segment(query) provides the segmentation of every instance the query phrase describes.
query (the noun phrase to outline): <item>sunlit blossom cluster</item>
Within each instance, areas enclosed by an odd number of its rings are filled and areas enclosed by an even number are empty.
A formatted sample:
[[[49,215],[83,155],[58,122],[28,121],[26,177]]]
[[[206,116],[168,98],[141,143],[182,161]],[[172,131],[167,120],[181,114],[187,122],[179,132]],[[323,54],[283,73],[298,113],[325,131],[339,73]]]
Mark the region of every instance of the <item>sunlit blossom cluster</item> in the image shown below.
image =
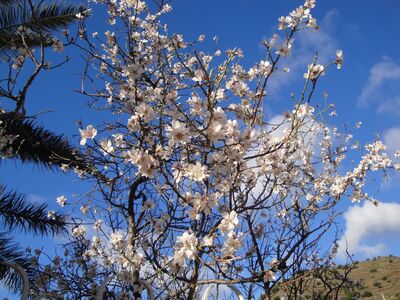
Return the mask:
[[[205,51],[200,43],[207,38],[201,35],[195,42],[188,42],[179,34],[169,35],[162,16],[172,10],[168,3],[154,10],[150,4],[139,0],[93,1],[105,5],[109,15],[109,28],[105,33],[83,34],[79,46],[85,49],[100,84],[94,92],[81,91],[95,100],[94,106],[110,113],[102,122],[79,129],[81,148],[91,172],[73,170],[93,184],[93,188],[76,201],[82,201],[80,218],[71,233],[79,267],[94,266],[92,277],[104,278],[112,275],[116,281],[147,280],[163,299],[193,299],[201,284],[222,282],[247,284],[260,283],[267,295],[279,280],[285,278],[287,269],[276,267],[293,260],[294,254],[314,250],[316,242],[335,221],[334,209],[339,201],[376,201],[364,190],[369,173],[394,168],[399,163],[390,159],[382,142],[378,140],[359,150],[352,134],[345,135],[324,120],[335,116],[334,105],[322,106],[313,103],[311,98],[322,75],[328,76],[329,65],[335,65],[340,69],[343,63],[342,50],[332,53],[332,64],[323,65],[316,59],[304,69],[304,94],[294,95],[287,111],[273,119],[265,112],[270,80],[280,68],[278,61],[289,54],[295,43],[294,35],[303,30],[318,30],[318,25],[311,13],[316,4],[314,0],[309,0],[286,16],[279,18],[278,28],[281,35],[274,34],[265,45],[266,57],[248,68],[239,63],[245,54],[239,49]],[[347,157],[350,150],[360,155],[360,159],[349,167]],[[55,200],[62,207],[71,202],[61,195]],[[58,51],[63,47],[56,41],[54,47]],[[92,225],[93,233],[83,224]]]

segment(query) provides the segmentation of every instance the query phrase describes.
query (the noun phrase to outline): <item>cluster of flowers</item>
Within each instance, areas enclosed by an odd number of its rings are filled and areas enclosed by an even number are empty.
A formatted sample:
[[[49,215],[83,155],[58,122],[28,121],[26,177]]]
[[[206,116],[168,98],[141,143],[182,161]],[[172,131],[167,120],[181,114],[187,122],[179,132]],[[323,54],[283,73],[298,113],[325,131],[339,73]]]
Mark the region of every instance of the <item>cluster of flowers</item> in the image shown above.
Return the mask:
[[[365,147],[366,153],[356,167],[343,175],[341,171],[348,151],[353,148],[351,137],[343,138],[337,129],[332,129],[318,117],[322,112],[308,102],[304,94],[297,99],[295,107],[278,118],[279,122],[273,124],[263,110],[269,80],[276,70],[279,57],[289,55],[294,42],[293,36],[297,31],[308,28],[317,29],[316,20],[310,15],[316,1],[309,0],[288,15],[279,19],[279,29],[285,31],[284,40],[280,44],[275,34],[266,45],[267,57],[247,70],[238,63],[243,54],[240,49],[228,50],[224,56],[219,50],[209,54],[196,50],[205,37],[201,35],[196,42],[185,42],[181,35],[168,36],[166,28],[159,19],[172,8],[167,3],[152,15],[150,6],[141,0],[96,0],[107,5],[112,28],[125,23],[124,30],[107,31],[103,42],[95,32],[93,41],[85,34],[82,38],[89,46],[87,52],[104,86],[90,95],[103,110],[108,110],[110,115],[103,125],[80,129],[81,145],[87,148],[87,158],[99,172],[84,175],[93,179],[94,189],[85,195],[85,222],[92,222],[97,233],[91,240],[82,224],[74,228],[72,234],[77,243],[88,245],[81,259],[99,261],[104,274],[114,273],[122,278],[137,278],[138,274],[152,282],[152,286],[167,298],[173,298],[179,291],[191,299],[202,279],[231,281],[235,278],[244,284],[265,281],[264,288],[269,290],[284,273],[278,274],[274,268],[273,258],[285,263],[298,247],[307,247],[310,236],[330,226],[331,210],[342,197],[349,197],[354,201],[375,200],[363,191],[369,172],[385,170],[396,165],[385,152],[385,147],[379,140]],[[326,73],[328,66],[313,62],[304,75],[311,97],[319,77]],[[341,68],[344,54],[339,50],[331,63]],[[318,217],[328,221],[317,225],[313,222]],[[66,199],[58,198],[59,204],[64,206]],[[333,106],[326,108],[334,115]],[[126,36],[119,36],[119,32],[126,32]]]

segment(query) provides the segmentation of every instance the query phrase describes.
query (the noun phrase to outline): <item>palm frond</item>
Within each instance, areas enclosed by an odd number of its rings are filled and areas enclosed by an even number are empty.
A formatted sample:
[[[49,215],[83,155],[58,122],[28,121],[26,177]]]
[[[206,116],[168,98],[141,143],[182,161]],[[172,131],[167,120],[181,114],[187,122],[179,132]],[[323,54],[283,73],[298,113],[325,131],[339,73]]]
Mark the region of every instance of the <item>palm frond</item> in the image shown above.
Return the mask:
[[[56,234],[64,232],[66,229],[66,216],[56,213],[55,212],[50,219],[47,213],[49,209],[46,204],[41,204],[39,205],[27,202],[25,196],[13,191],[6,192],[2,186],[0,186],[0,222],[2,223],[3,227],[10,231],[15,229],[20,228],[26,232],[30,232],[38,234]]]
[[[14,4],[19,0],[0,0],[0,5],[9,5]]]
[[[25,36],[23,41],[20,34],[10,30],[0,30],[0,51],[5,52],[12,49],[13,47],[18,48],[25,47],[25,43],[29,47],[33,48],[34,47],[42,46],[47,47],[51,46],[53,43],[52,36],[48,34],[44,34],[40,35],[33,32],[30,33],[29,36]]]
[[[37,126],[33,121],[28,121],[21,116],[13,113],[4,113],[0,115],[0,120],[4,135],[14,136],[15,138],[9,146],[11,149],[0,149],[0,151],[8,151],[13,153],[14,157],[19,159],[23,162],[31,162],[49,169],[66,165],[70,167],[75,167],[85,171],[86,166],[82,155],[68,143],[68,142],[62,135],[58,135],[48,130],[41,126]]]
[[[36,24],[32,14],[29,21],[28,27],[36,31],[37,25],[39,25],[41,30],[47,33],[51,33],[57,30],[61,29],[73,21],[77,20],[77,14],[87,15],[87,10],[84,6],[80,5],[79,6],[68,4],[64,4],[55,3],[47,5],[45,4],[40,5],[35,9],[35,13],[37,20],[40,24]]]
[[[5,237],[4,233],[0,233],[0,262],[5,260],[10,261],[16,263],[24,269],[30,279],[35,278],[36,273],[31,266],[30,260],[24,252],[20,250],[17,244],[10,239]],[[0,280],[2,284],[3,284],[14,293],[20,290],[20,288],[22,281],[19,275],[10,268],[10,267],[0,264]]]
[[[78,19],[76,14],[88,15],[88,11],[84,6],[80,5],[65,4],[59,3],[47,4],[41,3],[34,8],[33,11],[29,10],[23,11],[20,6],[11,4],[5,5],[0,5],[0,49],[4,50],[9,49],[14,46],[18,47],[24,44],[20,30],[22,27],[24,30],[24,41],[28,46],[32,47],[40,45],[48,46],[54,33]],[[13,0],[0,0],[1,1],[9,2]]]

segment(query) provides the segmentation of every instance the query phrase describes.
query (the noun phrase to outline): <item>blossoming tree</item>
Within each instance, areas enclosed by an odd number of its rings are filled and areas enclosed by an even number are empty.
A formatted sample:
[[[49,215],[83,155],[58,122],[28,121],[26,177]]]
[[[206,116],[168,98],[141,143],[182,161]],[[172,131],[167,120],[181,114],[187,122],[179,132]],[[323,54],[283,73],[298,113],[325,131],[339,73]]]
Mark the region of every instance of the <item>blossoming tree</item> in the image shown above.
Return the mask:
[[[202,34],[196,41],[186,42],[181,35],[170,35],[161,19],[172,9],[169,4],[161,3],[158,9],[140,0],[96,0],[108,9],[110,29],[103,36],[86,28],[80,31],[80,40],[74,44],[85,54],[88,66],[85,70],[82,93],[90,97],[95,107],[110,113],[107,118],[80,128],[80,144],[91,171],[76,169],[77,174],[94,185],[91,191],[74,200],[59,197],[58,201],[64,205],[70,201],[81,204],[81,216],[74,212],[76,225],[72,230],[71,242],[66,245],[64,257],[56,257],[43,268],[31,292],[56,298],[67,295],[75,299],[94,296],[102,288],[106,297],[144,297],[144,283],[148,283],[157,299],[195,299],[201,295],[204,285],[216,284],[235,285],[248,299],[271,298],[271,289],[288,276],[292,268],[307,255],[307,264],[317,264],[326,257],[318,253],[318,242],[331,227],[338,215],[337,204],[341,201],[377,201],[364,191],[368,173],[400,167],[385,154],[385,146],[378,140],[360,149],[349,134],[340,132],[324,120],[335,114],[333,104],[322,107],[313,105],[312,97],[319,80],[331,67],[341,68],[343,56],[339,50],[329,65],[321,65],[316,57],[304,72],[304,88],[300,95],[293,95],[293,108],[283,114],[279,122],[271,123],[265,112],[265,102],[270,81],[276,73],[286,71],[278,62],[290,54],[295,35],[302,30],[317,30],[318,26],[311,13],[316,1],[309,0],[286,16],[279,19],[279,33],[265,43],[265,57],[248,70],[239,64],[244,53],[239,49],[209,51],[201,50]],[[345,158],[350,151],[363,152],[357,163],[349,164]],[[33,256],[40,262],[40,252]],[[74,168],[64,163],[63,169]]]

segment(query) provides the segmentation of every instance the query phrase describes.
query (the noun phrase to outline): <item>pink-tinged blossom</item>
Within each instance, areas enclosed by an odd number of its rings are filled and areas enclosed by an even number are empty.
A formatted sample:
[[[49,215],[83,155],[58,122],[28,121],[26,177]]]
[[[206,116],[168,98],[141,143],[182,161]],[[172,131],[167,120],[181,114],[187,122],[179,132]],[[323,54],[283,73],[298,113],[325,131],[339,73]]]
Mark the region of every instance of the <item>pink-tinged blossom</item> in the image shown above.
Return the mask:
[[[177,237],[176,242],[174,249],[175,249],[174,256],[174,262],[180,266],[184,266],[185,264],[185,260],[187,259],[194,260],[195,258],[196,253],[197,249],[197,241],[198,241],[196,237],[193,233],[185,232],[182,235]]]
[[[185,176],[192,180],[196,182],[198,182],[202,181],[208,177],[207,171],[207,167],[203,165],[199,162],[194,163],[196,164],[190,164],[185,171]]]
[[[47,217],[48,219],[52,220],[56,220],[56,214],[54,210],[50,210],[49,212],[48,210]]]
[[[304,6],[310,9],[315,7],[316,5],[316,0],[306,0],[304,4]]]
[[[86,232],[86,227],[82,225],[80,225],[72,229],[72,236],[76,238],[83,237],[85,236]]]
[[[92,126],[94,125],[88,125],[85,130],[81,129],[79,129],[81,137],[80,145],[83,146],[86,144],[88,138],[89,139],[94,139],[94,138],[97,134],[97,130]]]
[[[234,211],[230,211],[232,212],[224,212],[222,215],[222,219],[218,229],[220,229],[222,233],[226,234],[227,233],[232,232],[239,223],[239,220],[236,212]]]
[[[146,122],[150,122],[154,119],[155,113],[152,107],[148,105],[143,103],[144,104],[140,104],[136,109],[138,115]]]
[[[264,76],[268,75],[271,71],[271,65],[269,61],[261,61],[259,65],[260,70],[261,72]]]
[[[143,152],[144,151],[137,150],[133,149],[135,150],[131,150],[124,152],[125,161],[133,164],[137,166],[138,168],[138,173],[144,176],[151,178],[153,175],[156,169],[159,165],[159,163],[153,156],[149,154],[147,150]]]
[[[277,55],[284,56],[289,56],[291,54],[291,50],[293,45],[293,40],[286,40],[283,44],[279,45],[276,46],[277,51],[275,52]]]
[[[117,250],[122,250],[125,246],[125,240],[124,235],[120,232],[115,232],[111,233],[109,241],[112,246]]]
[[[199,193],[197,191],[193,197],[190,193],[188,198],[187,199],[189,203],[190,202],[194,209],[190,211],[190,215],[191,219],[200,219],[200,213],[204,213],[205,215],[209,215],[214,207],[217,205],[218,201],[218,195],[216,194],[208,195],[202,195]]]
[[[242,241],[243,234],[241,233],[237,234],[233,231],[229,231],[225,239],[224,244],[222,250],[222,254],[224,259],[232,259],[235,255],[235,254],[243,245],[243,239]]]
[[[297,105],[296,108],[291,112],[297,116],[295,117],[301,118],[308,117],[306,116],[311,116],[314,111],[314,107],[313,107],[308,104],[299,104],[301,105]]]
[[[198,115],[200,115],[205,107],[205,102],[201,99],[197,93],[193,93],[192,95],[187,101],[191,108],[190,112],[193,114]]]
[[[337,50],[336,53],[336,59],[335,63],[337,64],[337,69],[341,69],[343,64],[343,51],[341,50]]]
[[[66,203],[67,199],[65,196],[60,196],[56,198],[57,203],[62,207],[64,207]]]
[[[214,244],[214,238],[215,237],[208,235],[204,237],[201,244],[204,247],[212,247]]]
[[[172,120],[172,126],[168,126],[167,129],[168,136],[170,140],[169,141],[170,145],[173,145],[179,143],[185,144],[189,142],[190,140],[189,130],[184,123],[181,122],[176,120]]]
[[[108,155],[113,153],[115,149],[114,148],[111,140],[104,140],[100,142],[100,144],[101,148],[104,155]]]
[[[136,63],[135,63],[128,66],[127,67],[124,71],[123,76],[129,77],[130,79],[135,80],[139,78],[142,74],[144,71],[143,67],[140,64]]]
[[[269,270],[265,272],[263,278],[264,282],[276,281],[276,276],[275,272],[271,271],[273,270]]]
[[[139,131],[140,130],[139,115],[134,114],[136,115],[131,116],[128,120],[127,126],[129,131],[131,132],[135,131]]]
[[[225,133],[223,129],[223,125],[219,122],[212,122],[209,126],[207,130],[207,132],[209,139],[213,142],[217,142],[215,141],[221,140],[225,137]]]
[[[54,38],[53,40],[53,44],[52,47],[54,51],[58,52],[62,52],[64,50],[64,46],[62,42],[59,40]]]
[[[193,76],[192,80],[198,82],[199,84],[203,82],[201,81],[204,81],[206,77],[204,71],[201,69],[197,69],[194,73],[194,78]]]
[[[321,76],[325,74],[324,71],[324,66],[319,64],[312,64],[308,65],[308,72],[303,74],[305,79],[314,80]]]

